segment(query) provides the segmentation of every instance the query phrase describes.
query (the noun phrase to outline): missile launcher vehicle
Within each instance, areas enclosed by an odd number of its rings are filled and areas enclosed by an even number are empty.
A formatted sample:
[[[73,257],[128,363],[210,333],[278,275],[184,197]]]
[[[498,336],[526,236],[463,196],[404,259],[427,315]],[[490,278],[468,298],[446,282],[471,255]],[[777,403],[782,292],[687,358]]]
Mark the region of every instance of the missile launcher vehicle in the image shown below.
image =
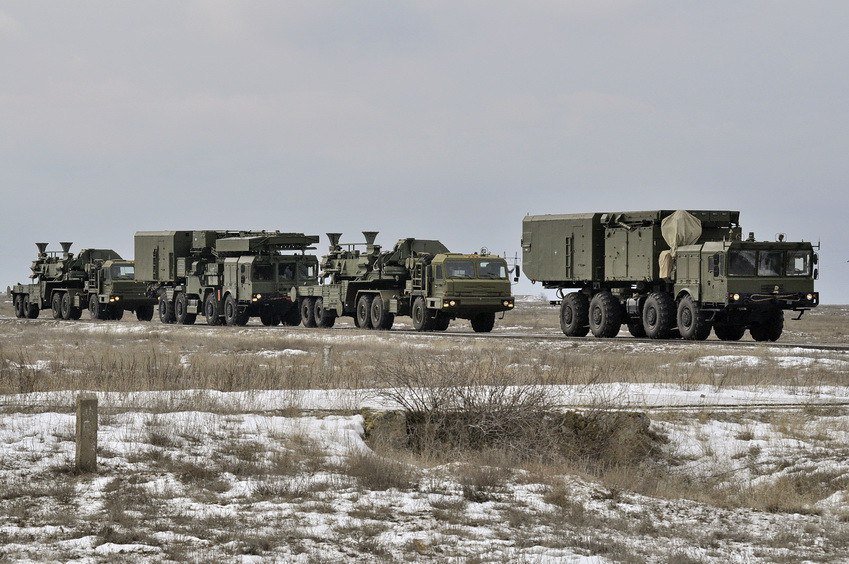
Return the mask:
[[[305,253],[319,240],[318,236],[272,231],[182,230],[178,231],[140,232],[135,233],[135,245],[137,278],[147,284],[148,295],[157,300],[160,321],[164,323],[194,324],[198,315],[204,315],[208,325],[245,325],[253,316],[259,316],[264,325],[298,325],[300,321],[299,307],[288,298],[291,288],[298,284],[313,284],[317,282],[318,262],[315,256]]]
[[[148,298],[145,291],[146,285],[134,280],[134,262],[121,259],[119,254],[110,249],[84,249],[76,256],[70,252],[71,242],[61,242],[62,251],[47,251],[47,243],[37,243],[38,255],[31,265],[31,284],[17,284],[11,289],[17,317],[37,318],[41,309],[52,309],[53,318],[69,320],[80,318],[83,310],[87,308],[92,319],[109,320],[120,320],[126,311],[134,312],[139,320],[149,321],[152,317],[155,302]]]
[[[819,304],[819,295],[814,290],[818,258],[811,243],[783,241],[756,241],[753,234],[743,241],[738,211],[662,211],[526,216],[523,221],[522,245],[524,273],[534,283],[539,281],[546,288],[559,290],[561,330],[569,336],[584,336],[591,331],[597,337],[615,337],[624,323],[635,337],[706,339],[712,330],[720,340],[740,340],[747,329],[755,341],[776,341],[783,331],[785,310],[801,314]]]
[[[329,253],[322,259],[321,283],[292,287],[291,300],[299,303],[303,325],[310,327],[332,327],[339,316],[352,316],[357,327],[387,330],[391,328],[397,315],[406,315],[412,318],[414,328],[419,331],[445,331],[453,318],[469,319],[475,332],[490,332],[494,326],[496,313],[511,310],[514,306],[507,263],[502,257],[488,254],[452,254],[440,241],[409,238],[399,240],[391,250],[383,251],[375,243],[377,232],[365,231],[365,250],[358,244],[340,244],[341,233],[327,233],[330,243]]]

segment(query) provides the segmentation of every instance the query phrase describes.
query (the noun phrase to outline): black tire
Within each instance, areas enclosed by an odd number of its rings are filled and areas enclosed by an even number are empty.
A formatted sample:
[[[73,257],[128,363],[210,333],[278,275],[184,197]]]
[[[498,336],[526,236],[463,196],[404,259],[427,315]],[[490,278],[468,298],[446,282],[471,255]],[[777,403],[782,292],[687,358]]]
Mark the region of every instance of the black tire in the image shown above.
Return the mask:
[[[302,324],[306,327],[312,328],[317,326],[315,315],[314,300],[311,298],[303,298],[300,303],[300,315]]]
[[[670,337],[674,325],[675,313],[675,303],[671,295],[665,292],[654,292],[647,297],[643,310],[643,325],[647,337],[654,339],[666,339]]]
[[[166,324],[171,324],[175,322],[175,317],[173,304],[168,300],[166,295],[162,294],[160,297],[158,303],[158,314],[160,322]]]
[[[778,340],[783,332],[784,318],[783,311],[777,308],[772,308],[759,316],[750,324],[749,329],[750,334],[755,341],[764,342],[774,342]]]
[[[589,311],[589,321],[590,329],[594,336],[601,338],[610,338],[614,337],[619,333],[622,324],[621,313],[621,307],[619,303],[609,291],[602,291],[595,295],[590,302]]]
[[[110,307],[110,318],[113,320],[118,321],[122,320],[125,311],[123,305],[118,303],[113,303]]]
[[[197,314],[187,312],[188,302],[188,296],[183,292],[179,292],[174,301],[174,311],[175,323],[183,325],[191,325],[196,322]]]
[[[34,319],[38,318],[40,310],[38,305],[31,302],[27,299],[24,303],[25,303],[25,311],[24,311],[26,319]]]
[[[100,304],[98,296],[95,294],[91,294],[89,299],[88,310],[91,320],[103,320],[106,314],[105,307]]]
[[[414,301],[411,309],[411,317],[413,322],[413,326],[416,331],[431,331],[433,324],[433,318],[427,308],[423,297],[417,297]]]
[[[73,320],[78,320],[81,318],[82,314],[82,308],[74,306],[75,305],[71,304],[70,309],[70,319]]]
[[[260,319],[261,323],[265,326],[276,326],[280,324],[280,318],[278,314],[272,306],[266,306],[261,309],[260,314]]]
[[[62,319],[61,305],[62,297],[60,293],[54,291],[51,301],[51,305],[52,315],[54,319]]]
[[[370,308],[370,321],[373,328],[380,330],[389,330],[393,326],[395,315],[389,312],[384,301],[380,295],[373,297]]]
[[[373,297],[368,294],[361,294],[358,298],[356,304],[356,309],[355,314],[358,327],[367,329],[373,327],[371,315],[371,306],[373,302]]]
[[[211,292],[206,298],[204,302],[204,312],[207,324],[210,326],[218,326],[222,324],[222,320],[219,301],[215,293]]]
[[[151,321],[153,317],[154,309],[153,305],[149,304],[141,305],[136,307],[135,314],[138,321],[143,321],[147,322]]]
[[[706,340],[710,334],[711,325],[702,312],[700,306],[694,301],[690,295],[685,295],[678,304],[676,319],[681,338],[687,340]]]
[[[433,330],[442,332],[447,330],[450,324],[451,318],[446,314],[439,312],[436,316],[433,323]]]
[[[16,295],[13,300],[16,318],[25,318],[25,313],[23,307],[24,300],[22,295]]]
[[[224,321],[229,326],[241,326],[246,324],[248,319],[245,313],[241,312],[238,303],[231,293],[225,297],[224,304]]]
[[[718,322],[714,324],[713,329],[718,339],[725,341],[739,341],[745,333],[746,327],[743,325],[732,324],[723,322]]]
[[[313,310],[317,326],[323,328],[330,328],[335,325],[336,315],[335,310],[328,310],[324,308],[323,302],[323,298],[320,297],[315,299]]]
[[[302,321],[300,309],[297,303],[292,303],[287,311],[283,314],[281,318],[284,325],[291,326],[296,326],[300,325]]]
[[[571,292],[564,297],[561,304],[560,315],[560,324],[562,332],[568,336],[583,337],[589,333],[589,300],[585,294],[578,292]]]
[[[486,333],[491,332],[494,327],[495,321],[495,315],[494,311],[489,313],[480,313],[470,319],[471,325],[475,333]]]
[[[71,311],[72,307],[70,293],[64,292],[61,299],[61,307],[62,319],[67,320],[72,319],[72,313]]]

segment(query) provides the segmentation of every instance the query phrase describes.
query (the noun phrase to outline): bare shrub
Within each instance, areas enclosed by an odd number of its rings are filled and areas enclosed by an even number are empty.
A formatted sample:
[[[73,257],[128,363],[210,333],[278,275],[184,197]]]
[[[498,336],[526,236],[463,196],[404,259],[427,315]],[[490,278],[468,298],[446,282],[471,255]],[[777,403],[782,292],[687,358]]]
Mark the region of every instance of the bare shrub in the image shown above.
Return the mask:
[[[376,367],[385,385],[384,394],[399,406],[404,414],[407,445],[418,453],[440,459],[469,451],[497,451],[510,460],[546,462],[583,459],[604,465],[637,464],[656,452],[659,437],[650,432],[648,419],[643,415],[612,411],[600,405],[581,413],[559,411],[545,386],[519,379],[492,355],[464,357],[449,362],[418,357],[391,360]],[[397,427],[397,421],[388,416],[388,423]]]
[[[386,490],[394,488],[400,490],[407,490],[416,487],[418,477],[416,469],[411,466],[382,457],[368,451],[357,450],[350,453],[337,469],[341,473],[355,478],[362,487],[371,490]]]

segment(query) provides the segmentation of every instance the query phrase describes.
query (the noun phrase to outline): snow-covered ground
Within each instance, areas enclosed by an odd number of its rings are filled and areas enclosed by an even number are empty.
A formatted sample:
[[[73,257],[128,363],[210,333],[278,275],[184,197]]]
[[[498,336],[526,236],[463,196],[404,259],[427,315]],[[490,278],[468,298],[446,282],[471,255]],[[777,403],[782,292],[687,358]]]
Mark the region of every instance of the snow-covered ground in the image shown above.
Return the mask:
[[[460,463],[419,467],[391,461],[368,472],[402,473],[388,482],[378,483],[350,464],[350,456],[372,456],[363,436],[363,418],[359,415],[314,417],[179,411],[113,413],[100,418],[100,466],[96,475],[72,475],[74,418],[69,412],[7,412],[0,423],[0,559],[93,560],[117,556],[135,559],[202,560],[259,558],[294,561],[373,559],[439,560],[477,558],[484,561],[676,561],[839,560],[848,556],[844,485],[801,513],[772,508],[744,509],[612,489],[578,475],[494,469],[484,488],[470,489],[476,471]],[[844,415],[809,416],[810,427],[791,439],[777,422],[757,423],[757,412],[732,421],[687,416],[655,422],[654,427],[669,437],[668,454],[681,460],[689,475],[706,478],[720,472],[731,488],[750,488],[817,464],[817,471],[836,481],[847,475],[846,449],[824,456],[823,448],[849,440],[849,419]]]

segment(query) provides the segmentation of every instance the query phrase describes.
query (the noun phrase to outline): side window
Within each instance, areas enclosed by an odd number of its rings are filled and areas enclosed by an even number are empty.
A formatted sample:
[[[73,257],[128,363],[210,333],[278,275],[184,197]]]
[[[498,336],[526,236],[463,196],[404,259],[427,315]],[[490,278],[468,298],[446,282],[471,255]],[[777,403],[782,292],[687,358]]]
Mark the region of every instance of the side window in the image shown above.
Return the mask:
[[[438,264],[435,268],[435,275],[434,273],[435,278],[439,280],[443,279],[443,273],[442,266]]]

